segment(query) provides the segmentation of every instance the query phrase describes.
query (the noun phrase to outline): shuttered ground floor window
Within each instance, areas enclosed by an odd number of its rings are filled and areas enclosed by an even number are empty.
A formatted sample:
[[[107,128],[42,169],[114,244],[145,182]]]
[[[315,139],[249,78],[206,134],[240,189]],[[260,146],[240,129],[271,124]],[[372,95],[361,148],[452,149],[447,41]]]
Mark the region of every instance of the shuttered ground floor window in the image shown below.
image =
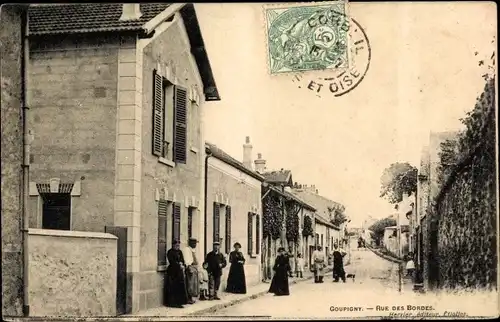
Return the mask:
[[[43,201],[42,220],[42,229],[67,230],[71,230],[71,197],[70,193],[42,193],[41,196]]]
[[[250,212],[248,214],[248,219],[247,234],[248,238],[247,242],[248,248],[248,255],[258,255],[260,252],[260,215]]]
[[[167,265],[166,253],[175,239],[180,240],[181,209],[180,204],[171,202],[164,200],[160,200],[158,204],[158,235],[157,242],[158,246],[157,251],[157,265],[162,266]],[[168,221],[171,217],[171,233],[168,232]],[[170,245],[168,244],[170,241]]]
[[[226,254],[229,254],[231,251],[231,208],[230,206],[226,206],[225,223],[225,250]]]

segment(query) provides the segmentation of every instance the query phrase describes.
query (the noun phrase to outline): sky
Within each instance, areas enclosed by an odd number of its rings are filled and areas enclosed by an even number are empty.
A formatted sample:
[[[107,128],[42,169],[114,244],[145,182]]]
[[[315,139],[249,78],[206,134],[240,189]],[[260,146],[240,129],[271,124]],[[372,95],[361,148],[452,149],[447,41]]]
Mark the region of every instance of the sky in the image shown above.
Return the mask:
[[[304,184],[315,184],[320,194],[344,205],[353,227],[360,226],[366,217],[382,218],[394,212],[394,207],[380,197],[380,178],[384,169],[394,162],[406,162],[419,167],[422,147],[428,142],[430,131],[444,131],[461,129],[460,120],[473,107],[484,86],[484,67],[478,67],[478,60],[489,58],[496,46],[492,41],[496,34],[496,9],[493,3],[444,2],[440,3],[353,3],[349,4],[349,14],[364,28],[372,49],[372,56],[368,73],[358,87],[346,95],[335,97],[324,94],[319,97],[305,88],[298,88],[290,75],[271,76],[268,72],[264,21],[262,3],[223,3],[195,5],[206,48],[221,98],[219,102],[207,102],[204,107],[205,138],[241,161],[243,156],[243,145],[246,135],[251,138],[254,160],[261,152],[269,170],[291,169],[294,181]]]

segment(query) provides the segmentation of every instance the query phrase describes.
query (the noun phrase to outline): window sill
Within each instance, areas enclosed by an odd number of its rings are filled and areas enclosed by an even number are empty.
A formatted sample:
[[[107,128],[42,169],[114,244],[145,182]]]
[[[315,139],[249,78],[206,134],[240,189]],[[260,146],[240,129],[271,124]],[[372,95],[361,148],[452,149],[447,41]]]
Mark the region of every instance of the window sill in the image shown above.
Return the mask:
[[[163,272],[167,270],[167,265],[158,265],[157,268],[157,272]]]
[[[250,254],[249,257],[252,258],[256,258],[260,255],[256,254]]]
[[[172,161],[162,157],[159,157],[158,160],[160,163],[164,164],[173,168],[174,166],[175,168],[175,163]]]
[[[190,147],[191,152],[193,152],[197,154],[198,152],[199,154],[199,150],[195,147]]]

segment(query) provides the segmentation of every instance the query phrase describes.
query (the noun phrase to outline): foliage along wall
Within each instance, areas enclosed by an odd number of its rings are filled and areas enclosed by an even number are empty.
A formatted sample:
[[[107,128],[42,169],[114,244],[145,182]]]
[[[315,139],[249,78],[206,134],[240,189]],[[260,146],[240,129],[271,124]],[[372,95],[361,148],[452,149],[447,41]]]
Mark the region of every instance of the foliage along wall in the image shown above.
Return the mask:
[[[453,149],[447,149],[451,154],[442,159],[443,163],[441,170],[447,173],[444,180],[444,185],[437,198],[434,206],[438,230],[437,247],[438,263],[437,282],[439,287],[451,289],[490,289],[496,287],[497,279],[497,265],[496,232],[497,208],[496,182],[497,178],[495,154],[496,145],[495,102],[495,84],[494,79],[489,79],[474,108],[463,121],[466,126],[465,132],[460,136]],[[455,161],[451,166],[449,160]]]

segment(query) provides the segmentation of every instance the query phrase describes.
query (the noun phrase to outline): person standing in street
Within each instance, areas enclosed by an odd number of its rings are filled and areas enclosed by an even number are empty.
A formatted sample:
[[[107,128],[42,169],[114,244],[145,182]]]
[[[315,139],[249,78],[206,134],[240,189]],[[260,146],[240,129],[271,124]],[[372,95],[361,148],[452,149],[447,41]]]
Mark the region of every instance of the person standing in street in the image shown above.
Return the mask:
[[[295,258],[293,254],[293,249],[292,251],[291,247],[287,253],[287,257],[288,256],[291,269],[290,272],[289,277],[294,277],[293,274],[295,271]]]
[[[274,264],[273,269],[275,273],[272,279],[270,287],[268,292],[273,293],[277,296],[285,296],[289,295],[289,285],[288,281],[289,273],[291,269],[288,258],[285,253],[286,252],[284,247],[280,247],[278,250],[278,255],[276,259]]]
[[[297,278],[303,278],[304,266],[304,260],[301,253],[298,253],[296,263],[296,274]]]
[[[165,305],[170,307],[181,308],[188,303],[188,298],[185,281],[184,274],[185,265],[183,255],[180,249],[180,242],[174,239],[172,248],[167,253],[168,266],[166,271],[164,289],[164,293]]]
[[[344,250],[340,249],[339,248],[337,244],[334,245],[333,258],[333,274],[334,282],[338,282],[340,277],[345,284],[346,281],[346,274],[344,268],[343,259],[346,254],[347,254]]]
[[[234,245],[234,251],[231,252],[229,256],[230,268],[228,277],[227,282],[226,292],[230,293],[241,294],[246,294],[246,281],[244,269],[245,258],[240,250],[241,248],[241,244],[237,242]]]
[[[194,304],[195,300],[199,295],[199,289],[198,262],[196,258],[196,248],[198,241],[194,238],[189,238],[188,242],[188,246],[182,249],[182,252],[184,259],[186,267],[185,271],[186,275],[186,280],[188,299],[188,304]]]
[[[221,278],[222,274],[222,270],[227,266],[227,262],[224,256],[220,251],[220,242],[213,242],[213,250],[207,254],[205,259],[204,264],[207,268],[209,279],[209,300],[220,300],[217,294],[220,287]]]
[[[312,257],[314,268],[315,283],[323,283],[324,274],[325,262],[325,255],[323,251],[322,253],[322,248],[321,246],[317,246],[317,250],[314,251]]]

